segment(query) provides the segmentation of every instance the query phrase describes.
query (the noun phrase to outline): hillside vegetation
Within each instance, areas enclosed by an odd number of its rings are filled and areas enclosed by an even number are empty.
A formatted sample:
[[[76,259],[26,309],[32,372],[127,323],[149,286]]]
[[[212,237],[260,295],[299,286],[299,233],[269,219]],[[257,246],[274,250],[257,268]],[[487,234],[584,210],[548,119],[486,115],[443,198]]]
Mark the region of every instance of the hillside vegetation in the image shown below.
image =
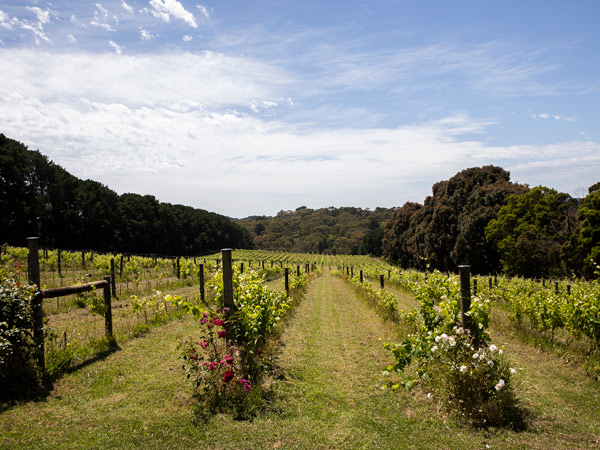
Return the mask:
[[[393,213],[394,209],[378,208],[372,210],[353,207],[329,208],[312,209],[302,206],[293,211],[280,211],[275,217],[261,216],[255,216],[239,220],[238,223],[247,229],[251,234],[254,240],[255,248],[269,250],[331,254],[371,254],[375,256],[381,256],[381,244],[384,224]]]

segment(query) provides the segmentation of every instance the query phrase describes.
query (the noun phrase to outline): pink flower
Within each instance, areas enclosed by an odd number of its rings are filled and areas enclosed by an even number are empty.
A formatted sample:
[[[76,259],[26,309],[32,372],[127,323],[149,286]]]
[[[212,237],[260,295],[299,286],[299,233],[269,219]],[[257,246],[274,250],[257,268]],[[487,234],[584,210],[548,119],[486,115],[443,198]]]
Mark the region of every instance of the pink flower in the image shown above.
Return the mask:
[[[212,362],[211,362],[209,366],[209,370],[211,370],[211,371],[216,369],[218,365],[218,363],[214,361]]]
[[[226,332],[223,330],[218,332],[218,337],[220,338],[224,338],[226,336]]]
[[[229,355],[226,355],[224,358],[225,365],[226,364],[230,366],[233,364],[233,357]]]
[[[262,350],[260,349],[258,349],[256,354],[258,358],[259,357],[260,357],[262,353]]]
[[[236,380],[241,384],[245,386],[244,387],[247,392],[250,391],[251,387],[249,381],[248,381],[244,379],[240,379]]]
[[[223,377],[223,381],[226,383],[233,379],[234,375],[233,371],[231,370],[226,370]]]
[[[214,324],[218,326],[222,326],[224,323],[224,321],[220,319],[216,318],[215,320],[214,318]]]
[[[200,342],[200,346],[204,349],[206,349],[208,346],[208,342],[204,339]]]

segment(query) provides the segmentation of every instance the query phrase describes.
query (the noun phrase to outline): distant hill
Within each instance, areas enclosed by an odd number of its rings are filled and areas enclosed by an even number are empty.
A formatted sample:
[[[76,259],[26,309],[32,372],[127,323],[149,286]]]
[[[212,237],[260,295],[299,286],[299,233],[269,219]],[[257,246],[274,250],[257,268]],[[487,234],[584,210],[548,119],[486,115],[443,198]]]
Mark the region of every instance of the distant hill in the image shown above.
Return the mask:
[[[275,217],[261,216],[252,216],[236,221],[248,230],[254,241],[255,248],[269,250],[338,254],[371,254],[375,256],[380,256],[384,224],[392,215],[395,209],[377,208],[373,210],[350,207],[312,209],[302,206],[293,211],[280,211]]]
[[[27,236],[39,236],[41,244],[47,247],[70,249],[91,249],[99,251],[116,251],[138,253],[154,253],[164,255],[192,255],[226,247],[249,248],[253,245],[249,232],[225,216],[186,206],[161,203],[154,196],[128,193],[120,195],[98,182],[78,179],[37,151],[28,150],[25,145],[0,134],[0,236],[0,242],[23,246]]]

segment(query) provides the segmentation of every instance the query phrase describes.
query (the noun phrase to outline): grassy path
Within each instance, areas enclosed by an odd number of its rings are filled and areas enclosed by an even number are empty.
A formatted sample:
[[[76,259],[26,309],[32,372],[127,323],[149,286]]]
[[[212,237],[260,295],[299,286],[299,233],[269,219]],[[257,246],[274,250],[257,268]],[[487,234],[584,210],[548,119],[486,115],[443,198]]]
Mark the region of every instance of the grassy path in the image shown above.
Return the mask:
[[[391,355],[383,349],[383,343],[395,339],[396,326],[383,322],[344,280],[326,273],[312,283],[284,333],[280,361],[285,378],[274,383],[276,401],[253,421],[235,421],[224,415],[215,416],[206,424],[195,424],[190,385],[184,380],[176,348],[181,341],[194,335],[198,328],[192,320],[178,320],[152,330],[142,338],[125,341],[121,350],[60,380],[51,396],[44,402],[30,402],[0,413],[0,448],[161,448],[253,449],[300,448],[310,449],[377,448],[402,449],[517,448],[593,448],[599,427],[593,412],[598,408],[597,388],[583,382],[579,372],[561,366],[561,378],[552,378],[551,360],[539,365],[539,373],[529,369],[539,363],[530,349],[519,360],[524,367],[523,390],[539,416],[534,429],[521,433],[502,430],[475,430],[446,421],[421,392],[390,393],[381,389],[384,380],[380,370],[391,362]],[[560,383],[557,389],[546,388],[535,381],[536,376],[548,383]],[[567,420],[560,424],[559,408],[569,411]],[[527,350],[510,341],[509,345],[523,353]]]

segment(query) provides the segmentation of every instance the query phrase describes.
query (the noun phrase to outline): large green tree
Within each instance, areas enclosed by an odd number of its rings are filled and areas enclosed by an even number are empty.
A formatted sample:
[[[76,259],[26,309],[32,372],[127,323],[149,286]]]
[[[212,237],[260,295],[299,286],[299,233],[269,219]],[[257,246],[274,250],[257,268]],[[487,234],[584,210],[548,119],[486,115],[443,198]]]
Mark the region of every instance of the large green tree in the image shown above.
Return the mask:
[[[580,222],[580,242],[583,250],[586,254],[586,267],[587,271],[593,273],[595,268],[594,265],[600,265],[600,182],[589,188],[589,194],[583,200],[578,210],[577,216]]]
[[[524,192],[527,187],[510,182],[510,173],[495,165],[465,169],[448,180],[436,183],[432,188],[433,195],[426,198],[423,206],[409,202],[396,211],[386,227],[384,238],[384,255],[391,260],[404,266],[411,266],[422,268],[428,263],[434,269],[454,271],[459,264],[470,264],[474,273],[486,273],[498,271],[499,265],[496,249],[485,240],[485,226],[494,217],[509,195]]]
[[[568,275],[579,268],[570,256],[574,248],[573,236],[577,235],[577,223],[575,213],[577,209],[577,201],[568,195],[546,187],[538,186],[523,194],[509,197],[506,205],[500,209],[496,219],[490,221],[485,231],[486,237],[491,244],[497,246],[504,271],[511,275],[521,275],[527,277],[542,277]]]

